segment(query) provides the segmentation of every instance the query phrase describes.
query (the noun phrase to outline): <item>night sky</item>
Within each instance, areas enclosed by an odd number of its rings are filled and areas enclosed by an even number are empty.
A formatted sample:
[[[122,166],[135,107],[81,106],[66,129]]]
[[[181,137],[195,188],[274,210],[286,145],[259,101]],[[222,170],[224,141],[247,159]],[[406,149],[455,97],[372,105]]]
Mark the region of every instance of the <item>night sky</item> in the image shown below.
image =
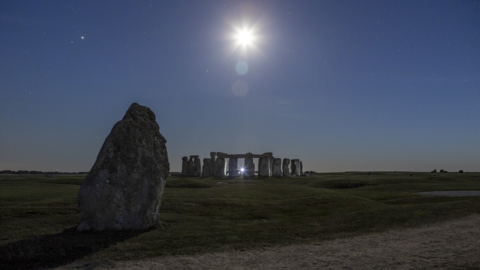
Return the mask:
[[[37,1],[0,1],[0,170],[89,171],[105,139],[116,122],[121,120],[131,103],[136,102],[152,109],[167,143],[171,171],[181,171],[181,156],[198,155],[203,159],[213,150],[231,154],[272,152],[275,157],[303,160],[304,171],[332,172],[337,171],[429,171],[434,169],[480,171],[480,1],[429,0],[273,1]],[[239,33],[250,40],[238,39]]]

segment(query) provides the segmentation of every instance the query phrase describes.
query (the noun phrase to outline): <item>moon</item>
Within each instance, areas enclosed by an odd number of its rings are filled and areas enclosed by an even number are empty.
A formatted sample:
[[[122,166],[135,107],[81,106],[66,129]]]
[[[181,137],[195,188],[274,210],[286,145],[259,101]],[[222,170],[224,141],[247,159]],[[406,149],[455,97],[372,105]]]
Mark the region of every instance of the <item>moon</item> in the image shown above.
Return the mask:
[[[236,37],[237,42],[239,42],[242,46],[246,46],[251,45],[254,39],[254,37],[251,31],[247,30],[241,30],[237,32]]]
[[[259,31],[259,23],[250,23],[247,21],[240,22],[236,21],[230,23],[231,30],[225,35],[226,39],[230,44],[228,47],[228,54],[231,55],[236,52],[243,57],[248,54],[254,54],[260,52],[258,45],[264,43],[265,38]]]

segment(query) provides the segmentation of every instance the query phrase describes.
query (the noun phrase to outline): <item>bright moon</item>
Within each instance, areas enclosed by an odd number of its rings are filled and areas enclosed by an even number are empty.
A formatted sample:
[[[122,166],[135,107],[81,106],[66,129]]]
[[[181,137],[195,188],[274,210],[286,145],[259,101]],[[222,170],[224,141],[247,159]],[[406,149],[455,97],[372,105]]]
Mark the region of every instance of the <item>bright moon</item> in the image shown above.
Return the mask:
[[[229,47],[230,53],[231,55],[234,51],[238,51],[241,55],[245,55],[248,53],[253,53],[260,50],[257,48],[258,44],[263,42],[263,38],[259,34],[257,25],[250,25],[246,22],[241,23],[237,23],[235,26],[234,23],[230,24],[231,28],[231,32],[224,36],[232,43]]]
[[[246,30],[241,30],[243,31],[238,32],[236,38],[239,43],[245,46],[251,44],[253,40],[253,36],[251,32]]]

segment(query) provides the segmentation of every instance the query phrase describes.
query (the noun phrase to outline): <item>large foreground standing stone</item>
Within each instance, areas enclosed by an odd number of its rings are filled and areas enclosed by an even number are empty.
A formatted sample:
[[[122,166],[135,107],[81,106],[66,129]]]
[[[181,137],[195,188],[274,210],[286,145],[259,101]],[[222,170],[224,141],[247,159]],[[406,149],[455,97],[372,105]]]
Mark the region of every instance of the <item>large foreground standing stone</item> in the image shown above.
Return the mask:
[[[159,221],[159,213],[161,200],[169,170],[169,164],[165,138],[160,134],[158,125],[155,120],[155,115],[149,108],[133,103],[128,110],[122,120],[115,124],[103,145],[92,168],[84,180],[78,192],[77,202],[81,212],[81,219],[77,228],[78,232],[92,229],[96,231],[109,230],[142,230],[156,225]]]

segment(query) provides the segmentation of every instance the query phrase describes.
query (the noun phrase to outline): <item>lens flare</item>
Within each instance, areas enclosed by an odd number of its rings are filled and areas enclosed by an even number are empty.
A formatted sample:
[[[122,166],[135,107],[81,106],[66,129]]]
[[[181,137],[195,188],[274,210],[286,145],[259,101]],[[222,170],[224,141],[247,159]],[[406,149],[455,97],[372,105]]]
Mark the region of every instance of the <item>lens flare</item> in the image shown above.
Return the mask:
[[[238,61],[235,67],[237,74],[242,76],[246,74],[247,74],[248,70],[248,66],[247,62],[243,61]]]

